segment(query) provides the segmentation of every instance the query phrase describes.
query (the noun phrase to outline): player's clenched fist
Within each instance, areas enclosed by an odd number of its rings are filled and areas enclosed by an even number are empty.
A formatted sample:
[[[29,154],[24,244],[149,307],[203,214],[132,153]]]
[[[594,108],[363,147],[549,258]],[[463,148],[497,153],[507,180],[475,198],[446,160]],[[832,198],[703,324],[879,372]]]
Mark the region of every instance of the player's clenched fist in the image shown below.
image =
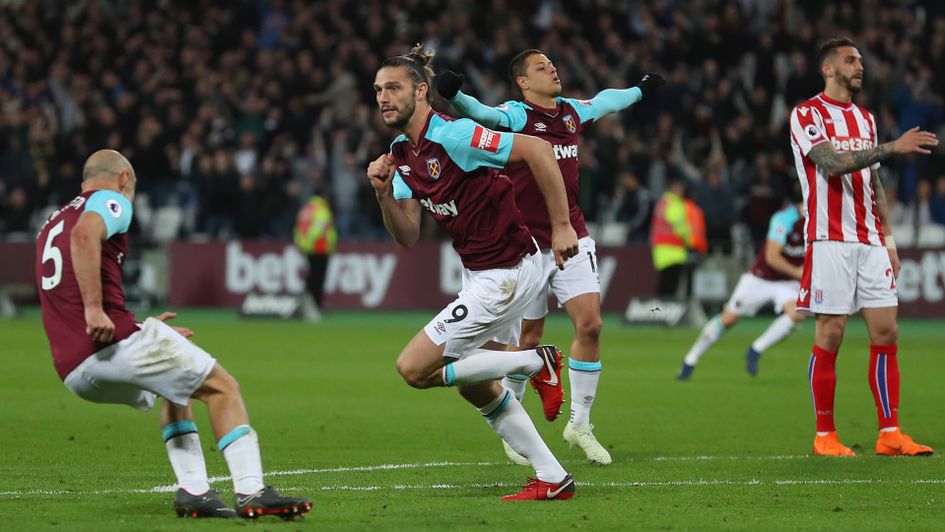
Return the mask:
[[[566,260],[577,255],[579,248],[577,235],[570,223],[566,225],[557,226],[552,228],[552,247],[555,257],[556,263],[559,269],[563,269]]]
[[[391,181],[394,171],[394,158],[389,154],[383,154],[369,164],[367,171],[367,175],[374,190],[377,195],[387,194],[391,194]]]
[[[100,343],[110,343],[114,336],[115,325],[103,309],[85,308],[86,331],[93,341]]]

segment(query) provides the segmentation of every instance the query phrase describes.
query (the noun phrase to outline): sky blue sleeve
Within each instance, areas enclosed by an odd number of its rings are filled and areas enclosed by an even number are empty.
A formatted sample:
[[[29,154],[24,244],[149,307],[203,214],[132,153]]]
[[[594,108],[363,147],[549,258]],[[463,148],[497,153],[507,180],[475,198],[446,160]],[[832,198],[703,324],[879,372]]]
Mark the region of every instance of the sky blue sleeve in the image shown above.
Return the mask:
[[[600,92],[593,98],[589,100],[579,100],[571,98],[561,98],[573,106],[577,111],[582,124],[599,119],[607,114],[620,111],[636,103],[642,99],[642,91],[636,87],[632,87],[625,89],[606,89]]]
[[[392,179],[393,192],[393,196],[395,200],[409,199],[413,198],[413,190],[405,183],[398,169],[396,170]]]
[[[92,194],[86,202],[84,212],[94,212],[100,215],[105,224],[107,234],[106,238],[110,238],[114,235],[127,232],[132,220],[133,211],[132,204],[122,195],[117,192],[109,190],[99,190]]]
[[[769,224],[769,229],[766,238],[779,244],[784,245],[791,230],[797,219],[796,210],[785,210],[775,213],[772,217]]]
[[[527,117],[524,109],[519,102],[510,101],[495,107],[488,107],[475,98],[459,91],[453,99],[448,102],[463,116],[471,119],[490,128],[504,128],[513,131],[522,131],[527,121]]]
[[[467,173],[481,167],[502,168],[506,166],[510,155],[514,137],[514,133],[495,132],[469,119],[460,119],[445,123],[435,131],[435,136],[431,140],[442,145],[451,159],[462,169]]]

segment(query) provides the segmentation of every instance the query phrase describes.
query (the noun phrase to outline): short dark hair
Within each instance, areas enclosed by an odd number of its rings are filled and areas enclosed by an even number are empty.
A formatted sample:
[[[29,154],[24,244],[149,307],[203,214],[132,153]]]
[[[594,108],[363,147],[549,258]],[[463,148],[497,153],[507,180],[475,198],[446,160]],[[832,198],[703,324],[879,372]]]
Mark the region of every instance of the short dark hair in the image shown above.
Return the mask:
[[[839,38],[833,38],[823,43],[819,49],[817,55],[817,68],[819,69],[822,64],[834,53],[837,48],[847,46],[855,47],[857,45],[851,39],[844,37]]]
[[[527,49],[515,55],[510,62],[508,71],[511,83],[517,88],[518,87],[516,77],[526,76],[526,61],[529,56],[536,54],[543,54],[539,49]]]

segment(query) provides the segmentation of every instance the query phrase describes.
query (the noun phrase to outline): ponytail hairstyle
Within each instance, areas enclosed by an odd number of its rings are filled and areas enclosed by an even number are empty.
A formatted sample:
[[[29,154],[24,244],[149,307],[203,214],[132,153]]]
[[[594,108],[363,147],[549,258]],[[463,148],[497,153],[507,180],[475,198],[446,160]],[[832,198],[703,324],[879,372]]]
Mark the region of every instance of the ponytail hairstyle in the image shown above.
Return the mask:
[[[381,68],[390,67],[406,67],[408,75],[415,87],[424,84],[431,88],[434,71],[428,66],[436,53],[433,51],[423,51],[423,43],[417,43],[408,54],[391,57],[386,60],[382,63]],[[426,98],[429,102],[429,91]]]

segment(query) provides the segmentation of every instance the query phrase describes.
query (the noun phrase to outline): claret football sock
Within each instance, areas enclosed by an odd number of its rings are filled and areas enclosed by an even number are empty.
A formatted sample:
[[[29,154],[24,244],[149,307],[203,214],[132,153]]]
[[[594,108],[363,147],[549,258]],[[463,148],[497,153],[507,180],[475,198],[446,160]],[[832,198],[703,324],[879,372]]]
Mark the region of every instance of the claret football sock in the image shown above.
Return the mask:
[[[590,411],[596,396],[602,365],[600,361],[594,362],[586,362],[570,358],[568,363],[569,367],[569,376],[571,391],[571,410],[570,423],[577,426],[585,425],[590,423]]]
[[[162,428],[162,436],[164,440],[170,462],[175,473],[178,487],[193,495],[199,495],[205,493],[210,489],[205,462],[196,425],[192,420],[181,420],[170,423]]]
[[[461,359],[446,365],[443,370],[443,381],[447,386],[475,384],[489,380],[499,379],[511,374],[526,374],[530,375],[540,370],[543,366],[543,362],[534,350],[520,351],[498,351],[483,349],[476,349],[463,356]]]
[[[501,437],[518,453],[526,458],[535,470],[538,479],[548,482],[560,482],[567,474],[540,436],[531,420],[522,406],[515,398],[512,390],[504,389],[501,394],[493,401],[478,410],[497,434]]]
[[[835,368],[837,353],[831,352],[814,345],[812,349],[809,365],[809,377],[816,419],[816,429],[818,433],[829,433],[837,431],[834,424],[834,408],[836,377]]]
[[[726,330],[721,321],[721,316],[717,315],[706,323],[696,341],[686,355],[684,360],[687,365],[692,366],[696,365],[701,357],[711,346],[717,342]]]
[[[511,390],[514,394],[516,399],[520,402],[522,402],[525,390],[526,390],[528,382],[528,376],[524,374],[512,374],[505,377],[502,382],[503,386]]]
[[[872,344],[870,348],[870,358],[868,379],[877,409],[878,419],[880,429],[893,429],[898,426],[899,390],[900,377],[898,368],[897,345],[878,345]]]
[[[249,425],[240,425],[231,430],[218,443],[218,447],[224,456],[231,474],[235,493],[245,495],[256,493],[264,487],[260,453],[257,434]]]

